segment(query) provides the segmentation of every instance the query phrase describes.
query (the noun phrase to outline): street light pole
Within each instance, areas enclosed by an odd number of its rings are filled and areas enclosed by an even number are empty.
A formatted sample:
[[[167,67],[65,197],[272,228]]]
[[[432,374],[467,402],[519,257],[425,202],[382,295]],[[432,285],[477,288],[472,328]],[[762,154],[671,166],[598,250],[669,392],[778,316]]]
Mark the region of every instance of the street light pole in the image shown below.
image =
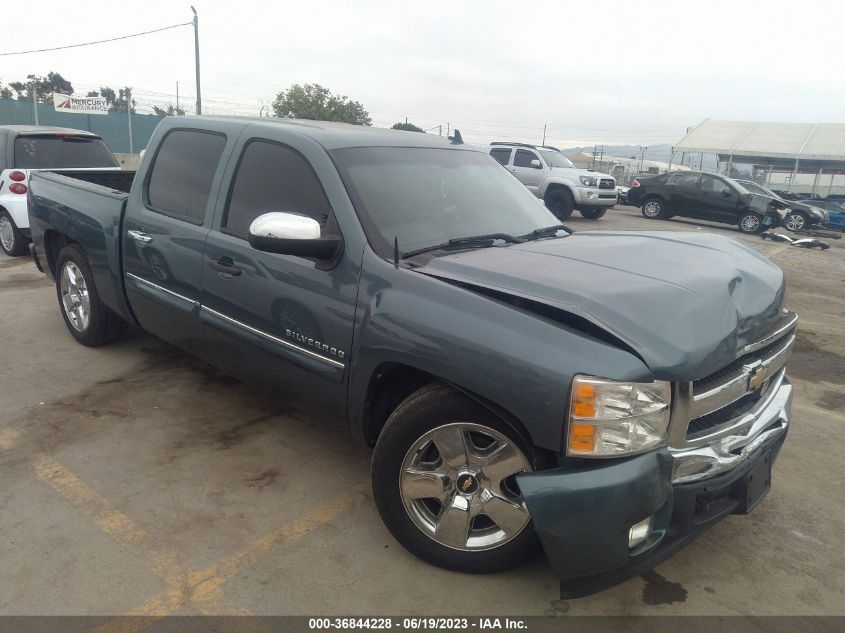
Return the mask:
[[[37,103],[37,96],[36,92],[37,90],[36,83],[33,81],[31,85],[32,100],[33,108],[34,125],[38,126],[39,124],[38,112]]]
[[[196,86],[196,114],[201,116],[202,112],[201,97],[200,74],[200,56],[199,47],[198,24],[198,15],[196,9],[191,5],[191,9],[194,15],[193,19],[193,23],[195,39],[195,64]]]

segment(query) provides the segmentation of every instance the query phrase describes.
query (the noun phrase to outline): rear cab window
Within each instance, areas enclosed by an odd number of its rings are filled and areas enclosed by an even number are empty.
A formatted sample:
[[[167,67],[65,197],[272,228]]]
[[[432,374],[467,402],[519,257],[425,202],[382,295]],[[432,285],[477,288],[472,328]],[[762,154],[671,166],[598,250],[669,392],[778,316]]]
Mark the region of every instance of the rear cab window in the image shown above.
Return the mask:
[[[246,239],[250,225],[260,215],[270,212],[285,212],[305,215],[318,221],[324,234],[333,211],[317,176],[310,164],[301,154],[291,148],[272,141],[252,140],[246,146],[239,161],[230,190],[228,201],[221,226],[221,232]],[[332,221],[329,232],[337,232]]]
[[[145,192],[145,205],[152,211],[201,226],[205,218],[208,199],[226,142],[226,137],[220,133],[202,130],[188,130],[178,129],[168,132],[160,144],[150,171]]]
[[[67,134],[20,135],[14,139],[14,164],[17,169],[60,169],[83,168],[110,168],[119,167],[118,163],[101,138],[95,136]]]

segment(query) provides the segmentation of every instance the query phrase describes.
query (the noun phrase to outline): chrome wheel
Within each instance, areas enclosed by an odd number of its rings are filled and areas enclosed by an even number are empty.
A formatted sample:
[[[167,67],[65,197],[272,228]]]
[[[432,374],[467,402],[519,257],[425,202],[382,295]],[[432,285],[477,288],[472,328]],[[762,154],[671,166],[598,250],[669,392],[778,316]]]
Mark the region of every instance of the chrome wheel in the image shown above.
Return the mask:
[[[643,211],[644,215],[650,218],[654,218],[659,216],[661,212],[661,204],[656,201],[650,201],[645,203],[643,207]]]
[[[750,214],[743,217],[741,223],[741,227],[743,231],[751,233],[756,231],[760,225],[760,219],[757,215]]]
[[[788,230],[793,231],[797,231],[801,230],[805,227],[806,221],[805,217],[801,214],[797,213],[792,213],[787,216],[785,222],[785,226]]]
[[[60,289],[63,308],[66,315],[73,328],[80,332],[86,331],[90,321],[90,304],[88,288],[85,279],[77,265],[71,261],[66,261],[62,269],[60,279]]]
[[[15,249],[15,241],[14,228],[11,221],[7,216],[3,215],[0,219],[0,242],[5,251],[10,252]]]
[[[513,478],[516,474],[532,470],[531,464],[518,446],[504,435],[486,426],[463,422],[443,425],[426,433],[413,444],[403,460],[399,483],[402,502],[413,523],[424,533],[439,544],[462,551],[477,551],[498,547],[519,535],[529,523],[530,515]]]

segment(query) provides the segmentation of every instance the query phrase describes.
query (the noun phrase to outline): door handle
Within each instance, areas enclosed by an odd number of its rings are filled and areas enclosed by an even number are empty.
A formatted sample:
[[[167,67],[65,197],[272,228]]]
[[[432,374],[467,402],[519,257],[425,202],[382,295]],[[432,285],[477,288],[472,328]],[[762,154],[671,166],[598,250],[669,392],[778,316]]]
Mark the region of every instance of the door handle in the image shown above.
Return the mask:
[[[128,236],[138,242],[147,244],[152,242],[153,238],[146,233],[142,231],[138,230],[128,230],[127,232]]]
[[[227,256],[223,256],[217,260],[209,260],[208,265],[213,269],[221,273],[227,274],[231,276],[237,276],[241,275],[242,271],[234,265],[233,260]]]

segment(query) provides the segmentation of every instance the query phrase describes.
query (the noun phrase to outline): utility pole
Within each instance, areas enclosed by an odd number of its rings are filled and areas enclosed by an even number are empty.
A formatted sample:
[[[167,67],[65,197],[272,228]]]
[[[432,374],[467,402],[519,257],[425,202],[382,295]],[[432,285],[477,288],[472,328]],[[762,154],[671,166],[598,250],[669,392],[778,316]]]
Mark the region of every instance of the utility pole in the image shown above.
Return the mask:
[[[451,123],[447,122],[447,139],[450,133],[450,124]]]
[[[129,153],[134,154],[133,134],[132,125],[132,108],[131,89],[127,87],[126,89],[127,111],[128,125],[129,147]]]
[[[439,136],[442,136],[442,124],[439,124],[438,126],[439,132]]]
[[[38,126],[39,124],[38,112],[37,103],[37,88],[34,80],[31,85],[31,89],[33,109],[34,125]]]
[[[180,82],[176,81],[176,115],[180,114],[179,113],[179,83]]]
[[[542,145],[545,145],[546,137],[547,124],[544,124],[543,135],[543,140]]]
[[[647,146],[641,146],[641,160],[639,172],[643,174],[644,154],[647,149]]]
[[[199,47],[198,24],[198,15],[196,9],[191,5],[191,9],[194,15],[193,22],[195,41],[195,64],[196,86],[196,114],[201,116],[202,112],[201,96],[200,73],[200,56]]]

